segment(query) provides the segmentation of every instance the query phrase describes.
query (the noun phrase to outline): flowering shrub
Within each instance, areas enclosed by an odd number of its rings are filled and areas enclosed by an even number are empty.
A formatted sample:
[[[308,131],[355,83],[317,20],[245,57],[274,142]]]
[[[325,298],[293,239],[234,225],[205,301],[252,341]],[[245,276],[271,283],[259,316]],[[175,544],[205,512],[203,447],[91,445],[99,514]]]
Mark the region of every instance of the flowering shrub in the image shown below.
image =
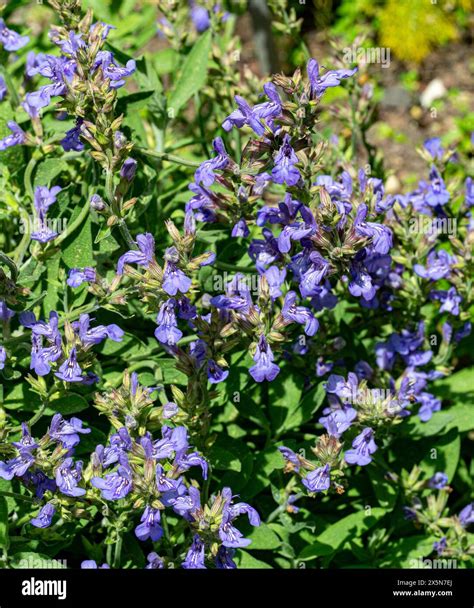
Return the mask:
[[[14,566],[25,552],[69,560],[72,568],[215,568],[349,565],[404,566],[411,556],[453,556],[462,564],[472,564],[474,546],[467,528],[474,520],[465,443],[474,424],[465,395],[473,388],[468,345],[472,302],[474,188],[465,155],[430,138],[419,151],[428,166],[418,185],[387,195],[381,167],[365,163],[354,123],[350,139],[323,136],[321,113],[327,91],[339,86],[349,92],[353,117],[363,123],[372,98],[355,65],[325,69],[313,58],[291,76],[274,75],[259,88],[254,77],[239,81],[232,68],[234,15],[216,3],[193,2],[159,18],[158,35],[170,45],[157,53],[138,51],[157,32],[146,27],[152,7],[144,9],[142,39],[131,40],[73,0],[51,3],[56,19],[47,36],[35,42],[23,28],[0,21],[0,39],[3,67],[0,154],[2,165],[0,312],[2,319],[0,437],[0,556],[5,567]]]

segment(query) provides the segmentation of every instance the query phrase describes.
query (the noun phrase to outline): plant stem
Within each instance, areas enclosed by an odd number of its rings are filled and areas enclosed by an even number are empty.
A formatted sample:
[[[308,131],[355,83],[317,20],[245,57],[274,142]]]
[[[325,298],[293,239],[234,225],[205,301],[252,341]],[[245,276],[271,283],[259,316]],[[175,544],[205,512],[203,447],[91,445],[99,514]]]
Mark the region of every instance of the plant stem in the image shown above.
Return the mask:
[[[119,535],[116,543],[115,544],[114,560],[113,564],[114,568],[119,568],[120,566],[121,559],[121,555],[123,540],[122,535]]]
[[[15,498],[16,499],[21,500],[32,503],[36,503],[36,500],[18,493],[7,491],[0,490],[0,496]]]
[[[135,150],[144,155],[171,162],[185,166],[192,167],[196,168],[200,166],[201,162],[186,159],[164,152],[154,151],[148,150],[140,147],[136,147]]]
[[[86,203],[79,214],[69,227],[67,228],[65,232],[60,235],[55,239],[54,244],[57,246],[62,242],[80,226],[88,214],[90,205],[87,199]]]

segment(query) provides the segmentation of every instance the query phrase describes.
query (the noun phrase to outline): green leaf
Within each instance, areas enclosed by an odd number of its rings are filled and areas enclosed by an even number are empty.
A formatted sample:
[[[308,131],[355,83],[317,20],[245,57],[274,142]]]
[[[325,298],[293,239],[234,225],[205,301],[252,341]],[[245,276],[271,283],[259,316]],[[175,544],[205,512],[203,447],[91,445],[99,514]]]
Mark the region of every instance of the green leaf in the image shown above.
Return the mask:
[[[50,312],[58,308],[60,290],[59,287],[58,277],[61,252],[58,252],[46,261],[46,266],[47,270],[46,287],[46,295],[43,301],[44,316],[47,318]]]
[[[421,468],[430,476],[437,472],[445,472],[448,477],[449,482],[452,482],[458,465],[461,447],[461,438],[456,428],[452,428],[449,432],[431,441],[426,455],[420,463]]]
[[[209,30],[199,38],[186,58],[182,67],[181,73],[168,101],[168,110],[173,110],[175,117],[181,108],[185,105],[190,98],[203,87],[206,81],[207,77],[208,64],[212,37],[211,30]]]
[[[271,569],[272,567],[268,564],[262,561],[255,558],[250,554],[246,551],[240,550],[237,555],[235,560],[239,569]]]
[[[382,470],[379,467],[374,466],[366,468],[372,483],[375,495],[380,506],[384,508],[393,508],[397,498],[399,490],[397,486],[386,479]]]
[[[397,539],[390,540],[390,545],[386,555],[381,561],[379,565],[385,568],[420,568],[419,559],[429,555],[433,550],[433,543],[436,539],[435,537],[423,535],[418,535]]]
[[[241,472],[241,457],[237,454],[231,451],[225,449],[216,445],[212,447],[209,456],[210,462],[212,462],[214,468],[220,470],[232,470],[237,472]]]
[[[253,541],[247,548],[248,551],[257,550],[270,550],[277,549],[281,546],[282,542],[276,533],[266,524],[263,523],[258,527],[253,528],[251,533],[250,533],[245,536]]]
[[[5,399],[3,405],[6,409],[15,410],[21,409],[25,411],[37,411],[41,405],[41,401],[38,395],[31,390],[29,385],[25,383],[15,384],[12,390],[5,395]]]
[[[249,482],[242,491],[242,494],[247,498],[251,498],[269,486],[269,477],[273,471],[285,468],[284,460],[276,447],[271,447],[257,453],[254,463],[254,469],[251,478]]]
[[[66,238],[62,245],[62,259],[69,268],[77,267],[81,268],[92,265],[94,260],[93,253],[91,226],[91,216],[87,215],[80,228],[76,229],[71,235]],[[68,222],[70,226],[81,211],[80,206],[77,206]]]
[[[52,416],[56,413],[60,413],[64,416],[74,414],[84,410],[89,407],[87,400],[81,395],[73,393],[70,393],[50,402],[49,406],[45,410],[45,415]]]
[[[354,536],[359,536],[375,525],[387,511],[385,508],[372,508],[369,514],[364,510],[352,514],[347,516],[325,529],[316,539],[315,543],[308,547],[304,548],[300,556],[300,560],[309,560],[318,557],[330,555],[335,552]]]
[[[281,434],[287,428],[287,424],[291,416],[298,408],[301,396],[303,383],[303,378],[296,373],[286,370],[281,372],[273,382],[269,385],[269,395],[268,399],[270,416],[273,428],[276,435]],[[294,418],[294,420],[301,419],[302,416]]]
[[[2,549],[7,550],[9,546],[8,523],[8,508],[6,498],[0,495],[0,550]]]
[[[155,94],[155,90],[146,90],[144,91],[140,91],[126,95],[122,97],[118,100],[117,107],[117,112],[120,114],[124,114],[131,111],[136,111],[147,106],[149,99]]]
[[[40,186],[47,186],[54,185],[53,180],[63,171],[67,170],[68,164],[65,160],[58,158],[47,158],[40,163],[37,168],[34,179],[33,187]]]
[[[289,410],[288,415],[283,425],[283,430],[288,430],[300,426],[309,420],[323,403],[326,397],[326,393],[323,387],[323,383],[319,383],[316,387],[313,388],[304,395],[296,408],[293,409],[291,402],[289,405]]]

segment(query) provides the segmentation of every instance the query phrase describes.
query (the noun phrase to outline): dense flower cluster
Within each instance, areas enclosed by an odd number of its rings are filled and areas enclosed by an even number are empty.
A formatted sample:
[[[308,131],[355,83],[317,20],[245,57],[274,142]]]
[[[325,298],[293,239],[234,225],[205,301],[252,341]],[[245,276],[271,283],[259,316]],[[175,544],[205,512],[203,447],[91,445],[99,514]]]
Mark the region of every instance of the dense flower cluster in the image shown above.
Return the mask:
[[[17,112],[27,112],[32,127],[8,121],[9,134],[0,141],[0,150],[26,145],[32,153],[24,179],[36,226],[22,237],[13,259],[1,253],[0,294],[0,315],[3,325],[0,370],[8,382],[25,378],[29,390],[40,403],[34,416],[15,427],[6,422],[0,406],[0,478],[15,485],[19,500],[30,500],[35,512],[26,512],[24,522],[43,529],[75,522],[92,527],[107,547],[105,556],[90,544],[82,568],[120,568],[123,537],[146,548],[146,568],[235,568],[239,553],[252,542],[235,524],[241,514],[256,528],[269,501],[241,502],[231,487],[255,497],[262,479],[279,505],[275,516],[297,515],[301,498],[344,493],[361,467],[383,469],[406,495],[405,515],[436,534],[434,549],[439,555],[471,556],[466,527],[474,521],[473,504],[449,519],[445,513],[450,481],[443,471],[421,480],[421,472],[391,474],[385,457],[405,426],[422,428],[442,407],[431,384],[452,372],[454,347],[470,333],[474,193],[472,179],[466,179],[462,201],[449,174],[458,157],[435,137],[425,142],[422,154],[429,164],[428,178],[408,194],[387,194],[384,183],[369,167],[339,159],[333,167],[318,126],[325,91],[338,86],[357,88],[358,68],[323,70],[314,58],[292,76],[275,75],[255,102],[240,94],[212,140],[213,156],[201,162],[187,161],[163,151],[166,97],[157,102],[154,67],[116,51],[107,38],[114,27],[67,8],[59,12],[63,23],[49,32],[53,53],[27,53],[25,85]],[[52,152],[83,164],[93,178],[80,193],[81,209],[71,215],[72,234],[87,217],[97,230],[92,244],[90,223],[77,250],[58,261],[67,238],[51,220],[61,217],[69,185],[61,179],[62,166],[51,178],[31,179],[37,157]],[[163,161],[195,168],[186,202],[168,218],[164,210],[169,192],[160,192],[151,219],[142,222],[151,180],[159,188]],[[142,137],[160,134],[151,153],[129,139],[142,136],[132,117],[124,117],[123,108],[140,102],[142,91],[126,95],[125,86],[132,75],[150,96],[151,118]],[[205,5],[193,0],[184,8],[197,33],[218,30],[230,17],[218,2]],[[0,43],[7,52],[19,51],[29,42],[0,21]],[[239,475],[232,469],[235,454],[225,441],[256,451],[265,445],[261,461],[249,464],[239,446]],[[281,399],[292,381],[297,403],[286,418],[272,402]],[[165,11],[159,30],[172,40],[181,37],[181,12],[172,24]],[[50,110],[72,127],[49,140],[46,135]],[[431,231],[410,230],[411,222],[427,220]],[[240,413],[252,423],[244,432],[234,423]],[[53,414],[44,433],[34,431],[53,407]],[[267,476],[279,467],[291,475],[270,481]],[[456,237],[445,230],[452,219],[461,222]],[[93,417],[71,415],[93,405]],[[267,533],[275,533],[272,513],[265,524]],[[0,102],[10,91],[0,78]],[[145,384],[135,370],[148,367]],[[166,232],[155,224],[164,212]],[[53,298],[59,285],[63,288],[62,298]],[[102,168],[104,184],[95,175]]]

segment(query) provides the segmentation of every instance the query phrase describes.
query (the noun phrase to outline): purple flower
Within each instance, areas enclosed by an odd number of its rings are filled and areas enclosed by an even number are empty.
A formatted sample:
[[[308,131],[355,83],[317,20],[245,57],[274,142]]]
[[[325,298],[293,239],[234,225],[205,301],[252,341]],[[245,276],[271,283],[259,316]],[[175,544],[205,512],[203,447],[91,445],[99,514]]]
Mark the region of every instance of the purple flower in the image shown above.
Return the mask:
[[[214,183],[216,176],[214,171],[224,169],[229,163],[229,157],[226,151],[222,138],[218,137],[213,140],[212,145],[214,150],[218,155],[212,159],[204,161],[195,172],[195,181],[197,185],[201,183],[208,187]]]
[[[281,287],[286,277],[286,269],[284,268],[280,270],[277,266],[270,266],[264,273],[264,275],[267,280],[270,292],[270,298],[275,299],[282,295]]]
[[[371,453],[372,455],[377,449],[374,439],[374,432],[371,428],[367,427],[355,438],[352,444],[352,449],[345,451],[345,459],[348,464],[357,464],[363,467],[372,461]]]
[[[216,568],[219,569],[236,569],[237,567],[233,559],[235,552],[235,550],[228,548],[223,545],[221,545],[218,550],[215,560]]]
[[[10,480],[14,477],[20,477],[24,475],[30,467],[34,464],[35,460],[33,456],[27,448],[18,450],[18,456],[5,462],[0,461],[0,477],[6,480]]]
[[[163,569],[164,567],[164,563],[161,557],[160,558],[156,552],[152,552],[147,555],[147,559],[148,563],[145,567],[145,569]]]
[[[367,222],[365,221],[368,211],[367,206],[363,203],[359,205],[354,223],[354,227],[357,234],[372,239],[368,249],[374,252],[383,255],[387,254],[390,250],[392,246],[392,233],[390,229],[384,225],[373,222]]]
[[[51,96],[49,86],[48,84],[37,91],[31,92],[26,94],[25,99],[21,105],[31,118],[37,118],[40,114],[40,110],[45,107],[49,105],[51,101]]]
[[[455,257],[450,255],[447,251],[443,250],[437,252],[433,250],[428,254],[426,267],[424,267],[420,264],[415,264],[413,268],[418,276],[435,281],[449,276],[452,271],[452,267],[457,261]]]
[[[430,174],[430,180],[427,193],[426,192],[424,202],[431,207],[437,207],[446,204],[450,199],[450,195],[439,172],[436,167],[432,167]]]
[[[474,503],[471,503],[462,509],[458,516],[460,522],[463,527],[465,527],[470,524],[474,522]]]
[[[208,473],[208,464],[206,460],[198,452],[184,453],[182,448],[177,455],[173,464],[176,468],[179,473],[182,473],[188,470],[192,467],[197,466],[201,467],[203,479],[207,479]]]
[[[300,461],[296,453],[291,449],[281,445],[278,449],[282,455],[285,460],[287,464],[291,466],[292,470],[298,472],[300,468]]]
[[[163,405],[162,414],[163,418],[166,419],[170,419],[172,418],[178,413],[179,409],[176,403],[172,402],[168,402]]]
[[[305,307],[296,305],[297,295],[295,291],[291,291],[286,294],[282,311],[282,316],[286,321],[295,322],[304,325],[305,334],[311,337],[315,335],[319,327],[319,320]]]
[[[319,492],[324,491],[329,489],[330,485],[330,468],[328,464],[318,468],[308,473],[302,480],[303,485],[311,492]]]
[[[15,311],[9,309],[4,300],[0,299],[0,320],[3,321],[7,321],[15,315]]]
[[[433,299],[439,300],[442,304],[438,312],[447,312],[453,315],[459,315],[460,311],[459,306],[463,298],[457,294],[455,287],[451,287],[448,291],[431,291],[430,297]]]
[[[185,561],[181,564],[184,569],[205,569],[206,567],[204,562],[205,556],[205,546],[203,542],[198,534],[196,534],[193,539],[192,544],[186,555]]]
[[[76,353],[76,349],[77,348],[73,347],[70,352],[69,356],[59,368],[58,372],[55,372],[55,376],[66,382],[83,382],[82,370],[77,361]]]
[[[432,489],[436,489],[440,490],[446,487],[448,483],[448,477],[445,473],[437,472],[429,479],[428,483],[428,487]]]
[[[313,97],[319,98],[323,95],[327,88],[339,86],[341,80],[349,77],[353,75],[357,72],[357,68],[336,70],[327,70],[323,76],[319,76],[319,63],[314,59],[309,59],[307,66],[307,71]]]
[[[67,131],[64,138],[60,142],[61,146],[63,147],[64,151],[82,151],[84,148],[84,143],[80,140],[81,128],[82,123],[78,121],[76,126]]]
[[[175,296],[178,292],[185,293],[191,288],[192,281],[173,261],[167,261],[164,267],[162,288],[168,295]],[[166,253],[165,258],[166,260]]]
[[[60,442],[65,449],[70,449],[76,446],[80,440],[79,433],[86,434],[90,433],[91,429],[82,428],[83,421],[73,416],[70,420],[66,420],[59,414],[55,414],[52,419],[48,433],[52,440]]]
[[[64,494],[68,496],[75,497],[83,496],[86,492],[86,490],[78,487],[78,483],[81,481],[82,475],[82,462],[80,461],[74,463],[73,459],[69,457],[64,460],[55,470],[55,479],[58,489]]]
[[[21,36],[16,32],[7,28],[5,23],[3,19],[0,19],[0,42],[3,46],[6,51],[17,51],[26,45],[29,41],[29,36]]]
[[[8,121],[7,124],[8,127],[12,133],[0,140],[0,152],[12,146],[24,144],[26,141],[26,135],[24,131],[20,128],[16,122],[12,121]]]
[[[357,411],[353,408],[347,405],[325,412],[327,416],[324,416],[319,419],[319,423],[323,425],[329,435],[339,438],[351,425],[354,420],[357,416]]]
[[[23,422],[21,426],[22,428],[22,436],[20,441],[11,443],[20,450],[23,449],[28,449],[30,450],[38,448],[38,443],[36,443],[32,436],[28,427],[27,423]]]
[[[5,366],[5,364],[7,357],[6,351],[4,347],[2,346],[0,346],[0,370],[3,370]]]
[[[85,47],[85,43],[82,39],[82,33],[77,34],[73,31],[69,31],[67,39],[59,40],[57,43],[61,48],[62,53],[66,55],[70,55],[73,57],[75,57],[79,48]]]
[[[300,275],[298,276],[300,292],[303,297],[318,295],[318,287],[328,272],[330,267],[329,263],[323,258],[319,252],[312,251],[310,254],[308,259],[304,261],[305,266]],[[298,271],[297,266],[299,261],[298,256],[301,254],[298,254],[291,259],[293,263],[291,266],[292,270],[298,275]]]
[[[324,284],[319,286],[315,288],[315,295],[312,297],[311,302],[312,307],[317,311],[321,311],[325,308],[332,309],[337,305],[338,299],[331,291],[331,285],[327,279]]]
[[[458,342],[462,339],[470,335],[472,327],[470,322],[468,320],[463,326],[462,328],[457,331],[456,332],[454,336],[455,341]]]
[[[85,560],[81,562],[81,569],[110,569],[110,566],[106,563],[102,564],[99,568],[95,560]]]
[[[343,376],[335,374],[330,375],[325,385],[326,392],[337,395],[342,403],[350,402],[355,400],[357,396],[358,386],[358,378],[353,372],[349,372],[347,382]]]
[[[96,281],[96,271],[90,267],[86,267],[82,269],[78,268],[72,268],[69,272],[67,281],[67,285],[73,288],[79,287],[81,285],[85,282],[91,282],[91,283]]]
[[[210,17],[209,13],[207,9],[192,2],[190,10],[190,15],[197,32],[201,33],[207,30],[211,26]]]
[[[107,338],[111,339],[116,342],[121,342],[125,331],[115,324],[110,324],[106,326],[100,325],[90,328],[90,318],[88,314],[81,314],[78,322],[74,322],[72,325],[74,329],[78,334],[82,344],[85,347],[95,344],[98,344]]]
[[[444,153],[444,150],[441,144],[441,141],[439,137],[428,138],[424,143],[423,146],[426,149],[433,159],[441,159]]]
[[[438,556],[441,556],[447,547],[447,539],[446,537],[442,537],[439,541],[435,541],[433,544],[433,550],[437,551]]]
[[[333,367],[334,367],[334,363],[329,361],[324,361],[322,357],[319,357],[316,363],[316,374],[319,378],[320,377],[332,371]]]
[[[299,161],[290,143],[291,140],[289,135],[285,134],[282,145],[274,159],[274,166],[271,173],[272,179],[276,184],[285,184],[288,186],[293,186],[297,184],[301,177],[299,170],[295,166]]]
[[[138,250],[130,250],[120,257],[117,266],[117,272],[120,276],[123,273],[124,265],[135,263],[141,266],[148,267],[154,256],[155,244],[153,236],[149,233],[147,233],[138,235],[136,241],[139,248]]]
[[[356,261],[353,261],[350,269],[351,277],[348,287],[350,293],[355,297],[361,297],[368,301],[372,300],[375,296],[376,292],[376,288],[370,275],[364,265]]]
[[[149,537],[154,542],[158,541],[163,534],[163,530],[160,524],[160,511],[147,505],[140,521],[143,522],[135,528],[135,534],[139,540],[146,541]]]
[[[239,109],[233,111],[224,121],[222,125],[225,131],[230,131],[233,126],[240,128],[247,124],[259,137],[265,133],[265,127],[261,120],[266,120],[269,127],[274,129],[273,119],[277,117],[281,114],[282,108],[281,101],[279,97],[277,89],[273,83],[265,83],[264,90],[270,101],[258,104],[252,108],[241,96],[236,95],[235,100]]]
[[[175,345],[181,338],[183,334],[178,328],[176,314],[175,312],[176,300],[172,299],[169,299],[161,305],[156,321],[158,326],[155,330],[154,334],[157,340],[163,344],[171,346]]]
[[[240,531],[233,526],[233,521],[241,514],[247,514],[250,524],[256,527],[260,525],[260,519],[259,515],[255,509],[246,503],[240,502],[233,505],[233,496],[230,488],[227,487],[222,489],[222,498],[225,500],[222,515],[222,521],[219,530],[219,536],[224,546],[230,548],[239,548],[244,547],[250,544],[252,540],[245,539]]]
[[[129,182],[131,182],[135,176],[137,167],[137,161],[131,158],[127,158],[124,162],[120,170],[120,177],[127,180]]]
[[[113,473],[107,474],[104,478],[94,477],[91,480],[91,484],[95,487],[101,490],[102,497],[107,500],[118,500],[124,498],[132,489],[132,472],[128,463],[125,457],[121,456],[118,469]]]
[[[426,422],[431,419],[433,413],[441,409],[441,400],[436,398],[435,396],[429,393],[425,392],[421,392],[417,397],[417,401],[421,403],[418,413],[419,418],[422,422]]]
[[[207,375],[208,379],[211,384],[215,384],[219,383],[223,381],[227,378],[229,374],[229,370],[223,370],[213,359],[209,359],[207,366]]]
[[[232,237],[240,237],[245,238],[249,236],[250,232],[246,222],[245,219],[241,218],[233,227],[231,234]]]
[[[252,305],[252,300],[250,290],[247,284],[245,276],[241,273],[236,273],[230,282],[226,286],[226,295],[221,295],[213,297],[210,300],[211,305],[217,308],[227,310],[233,310],[245,316],[249,313]]]
[[[255,365],[250,368],[249,372],[256,382],[263,382],[264,380],[273,381],[280,371],[279,366],[273,363],[274,357],[273,353],[263,333],[262,335],[261,333],[253,359],[255,361]]]
[[[40,510],[36,517],[30,520],[30,523],[34,526],[40,528],[46,528],[50,526],[52,522],[53,517],[57,509],[50,503],[46,503]]]
[[[128,61],[125,67],[119,66],[114,59],[112,53],[108,51],[99,51],[96,56],[94,68],[100,67],[105,78],[110,80],[110,87],[115,89],[125,85],[125,78],[131,75],[136,70],[136,63],[132,59]]]

